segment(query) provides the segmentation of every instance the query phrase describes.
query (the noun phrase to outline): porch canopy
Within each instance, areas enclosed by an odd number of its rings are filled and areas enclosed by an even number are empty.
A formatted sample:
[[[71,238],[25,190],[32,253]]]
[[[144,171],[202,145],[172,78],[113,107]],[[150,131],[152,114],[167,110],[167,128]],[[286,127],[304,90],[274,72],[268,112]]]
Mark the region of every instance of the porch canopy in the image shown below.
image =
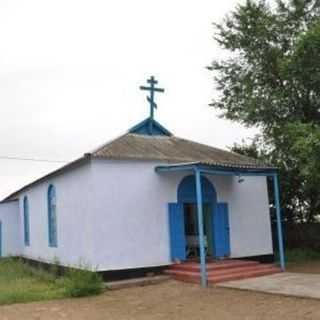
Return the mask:
[[[247,176],[260,176],[271,177],[273,181],[276,215],[280,264],[282,270],[285,270],[284,248],[283,241],[280,203],[279,185],[277,169],[272,167],[252,165],[245,165],[237,166],[229,164],[219,165],[215,163],[209,163],[212,161],[197,161],[195,162],[189,162],[169,164],[156,166],[155,170],[157,173],[186,172],[194,174],[195,178],[198,222],[199,245],[200,253],[201,275],[201,285],[206,288],[207,284],[206,259],[205,246],[204,228],[203,215],[203,207],[201,181],[201,175],[230,176],[246,177]]]

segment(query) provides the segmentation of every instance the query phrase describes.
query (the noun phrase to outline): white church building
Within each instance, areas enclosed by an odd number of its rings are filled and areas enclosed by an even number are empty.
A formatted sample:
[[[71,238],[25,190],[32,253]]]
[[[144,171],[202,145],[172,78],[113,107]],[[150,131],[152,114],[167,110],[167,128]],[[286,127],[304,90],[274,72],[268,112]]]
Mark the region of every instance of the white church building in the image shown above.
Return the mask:
[[[202,285],[207,282],[206,267],[207,259],[253,258],[273,258],[273,250],[267,181],[267,177],[272,177],[274,182],[281,269],[284,264],[277,170],[254,159],[177,137],[153,119],[154,92],[162,90],[155,88],[156,81],[152,78],[148,82],[150,86],[142,88],[150,91],[151,116],[116,139],[51,173],[23,187],[7,197],[0,204],[0,256],[21,256],[27,259],[48,263],[58,260],[62,266],[77,266],[84,263],[98,271],[125,270],[166,266],[196,257],[200,258]]]

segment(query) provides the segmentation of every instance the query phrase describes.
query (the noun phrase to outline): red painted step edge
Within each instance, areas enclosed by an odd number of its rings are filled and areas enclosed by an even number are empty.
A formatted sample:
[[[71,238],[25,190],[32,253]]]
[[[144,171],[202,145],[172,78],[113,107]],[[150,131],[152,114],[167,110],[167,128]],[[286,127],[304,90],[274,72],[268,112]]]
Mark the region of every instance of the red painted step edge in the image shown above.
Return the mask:
[[[191,277],[198,279],[200,279],[200,274],[201,273],[192,271],[176,270],[172,270],[168,269],[170,270],[165,270],[165,272],[166,274],[174,276]]]
[[[266,270],[257,272],[257,271],[249,273],[243,274],[236,274],[225,276],[210,278],[208,280],[209,283],[214,284],[222,282],[232,281],[235,280],[239,280],[257,277],[269,275],[281,272],[280,270],[271,270],[271,269],[267,271]],[[181,275],[173,275],[173,279],[180,281],[195,283],[200,283],[200,279],[201,278],[188,275],[183,275],[179,274]]]
[[[242,272],[244,273],[253,271],[268,270],[276,268],[274,265],[270,264],[266,265],[259,265],[255,266],[241,267],[225,270],[211,271],[207,272],[209,278],[212,274],[213,276],[218,275],[227,275],[236,274]]]
[[[249,278],[267,275],[281,272],[280,268],[279,268],[272,264],[263,264],[258,263],[254,264],[247,264],[240,266],[239,264],[231,268],[226,268],[214,269],[208,270],[208,279],[209,283],[216,283],[226,281],[236,280]],[[198,268],[196,269],[193,268],[189,269],[172,267],[164,272],[170,275],[177,280],[190,282],[199,283],[200,279],[200,272]]]
[[[232,269],[224,270],[216,270],[214,271],[212,270],[207,273],[208,277],[209,278],[213,277],[217,277],[230,276],[234,274],[248,274],[252,272],[259,272],[272,270],[276,270],[281,271],[273,265],[257,265],[259,266],[244,267],[240,267]],[[170,269],[165,271],[165,273],[170,275],[177,276],[175,275],[181,276],[185,276],[197,278],[200,278],[200,272],[185,270]]]
[[[212,270],[231,269],[240,267],[251,266],[256,266],[260,265],[260,263],[255,261],[234,261],[236,262],[220,263],[208,263],[206,266],[207,271]],[[177,270],[196,271],[200,271],[200,264],[196,263],[183,263],[181,264],[174,264],[169,267],[170,269]]]
[[[259,270],[253,271],[246,273],[241,273],[229,275],[219,276],[213,276],[208,278],[208,282],[211,283],[216,283],[229,281],[238,280],[256,277],[268,275],[277,273],[281,272],[280,269],[276,268],[271,268],[268,270]]]

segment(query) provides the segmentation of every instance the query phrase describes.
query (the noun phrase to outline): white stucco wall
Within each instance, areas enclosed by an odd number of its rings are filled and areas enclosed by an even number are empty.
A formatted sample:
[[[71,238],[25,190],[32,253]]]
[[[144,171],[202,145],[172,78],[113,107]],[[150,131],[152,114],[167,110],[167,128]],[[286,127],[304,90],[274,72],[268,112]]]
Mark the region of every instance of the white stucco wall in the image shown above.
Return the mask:
[[[12,256],[16,256],[21,254],[21,243],[20,226],[21,222],[19,214],[19,206],[18,201],[10,201],[8,202],[0,203],[0,219],[2,232],[1,235],[1,249],[2,257]]]
[[[227,202],[229,206],[230,240],[231,252],[231,257],[247,257],[251,256],[273,254],[271,226],[267,185],[266,177],[244,177],[243,183],[238,183],[238,178],[234,177],[210,176],[209,178],[214,185],[217,192],[217,197],[219,202]]]
[[[45,262],[51,262],[57,259],[62,265],[69,266],[76,266],[80,264],[88,264],[92,265],[91,261],[92,253],[92,229],[90,226],[91,221],[90,214],[92,201],[91,169],[90,163],[89,163],[64,172],[63,174],[48,179],[47,181],[39,183],[22,192],[19,197],[20,218],[23,222],[23,202],[24,196],[28,196],[29,206],[30,234],[30,246],[25,246],[23,241],[22,255],[25,257]],[[56,192],[57,235],[57,240],[58,244],[57,248],[49,247],[48,240],[48,217],[47,194],[48,188],[50,184],[54,185]],[[20,233],[23,239],[23,223],[21,223],[20,229]]]
[[[20,251],[24,257],[47,262],[51,262],[57,258],[62,265],[76,266],[83,263],[99,270],[111,270],[166,265],[171,263],[170,258],[169,231],[167,203],[177,201],[177,188],[185,173],[156,174],[154,169],[158,162],[120,161],[95,160],[32,186],[19,195],[20,210],[16,218],[19,228],[18,234],[16,229],[12,234],[17,235],[12,247],[22,243]],[[232,257],[242,257],[269,254],[273,253],[266,181],[265,177],[246,177],[244,182],[239,184],[236,177],[217,177],[209,176],[217,192],[218,201],[229,203],[229,210],[231,253]],[[58,248],[51,248],[48,244],[48,226],[47,191],[50,184],[55,185],[57,202]],[[23,197],[29,196],[30,246],[25,246],[23,240]],[[0,206],[0,215],[7,216]],[[18,225],[14,220],[10,225]],[[14,202],[11,206],[17,206]]]
[[[94,160],[92,164],[92,175],[94,189],[92,202],[91,221],[93,240],[95,265],[101,270],[123,269],[164,265],[171,263],[170,258],[169,234],[167,202],[176,202],[177,186],[185,175],[181,173],[159,174],[155,173],[154,168],[159,163],[153,162],[116,161]],[[247,177],[243,183],[239,184],[236,177],[213,177],[209,177],[217,190],[218,201],[228,202],[229,206],[231,257],[241,257],[268,254],[273,253],[266,181],[265,177]]]

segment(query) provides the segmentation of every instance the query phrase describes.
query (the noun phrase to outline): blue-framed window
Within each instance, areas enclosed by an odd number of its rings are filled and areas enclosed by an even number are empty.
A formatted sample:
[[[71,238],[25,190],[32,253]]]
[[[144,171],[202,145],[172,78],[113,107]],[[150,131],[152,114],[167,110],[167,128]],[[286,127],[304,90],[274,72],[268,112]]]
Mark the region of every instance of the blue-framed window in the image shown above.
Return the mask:
[[[57,224],[56,195],[56,191],[54,185],[50,185],[48,189],[48,196],[47,194],[48,201],[47,199],[48,205],[48,234],[49,246],[52,247],[57,247]]]
[[[26,195],[23,200],[23,208],[24,226],[24,242],[25,246],[30,246],[30,229],[29,212],[29,203],[28,198]]]

